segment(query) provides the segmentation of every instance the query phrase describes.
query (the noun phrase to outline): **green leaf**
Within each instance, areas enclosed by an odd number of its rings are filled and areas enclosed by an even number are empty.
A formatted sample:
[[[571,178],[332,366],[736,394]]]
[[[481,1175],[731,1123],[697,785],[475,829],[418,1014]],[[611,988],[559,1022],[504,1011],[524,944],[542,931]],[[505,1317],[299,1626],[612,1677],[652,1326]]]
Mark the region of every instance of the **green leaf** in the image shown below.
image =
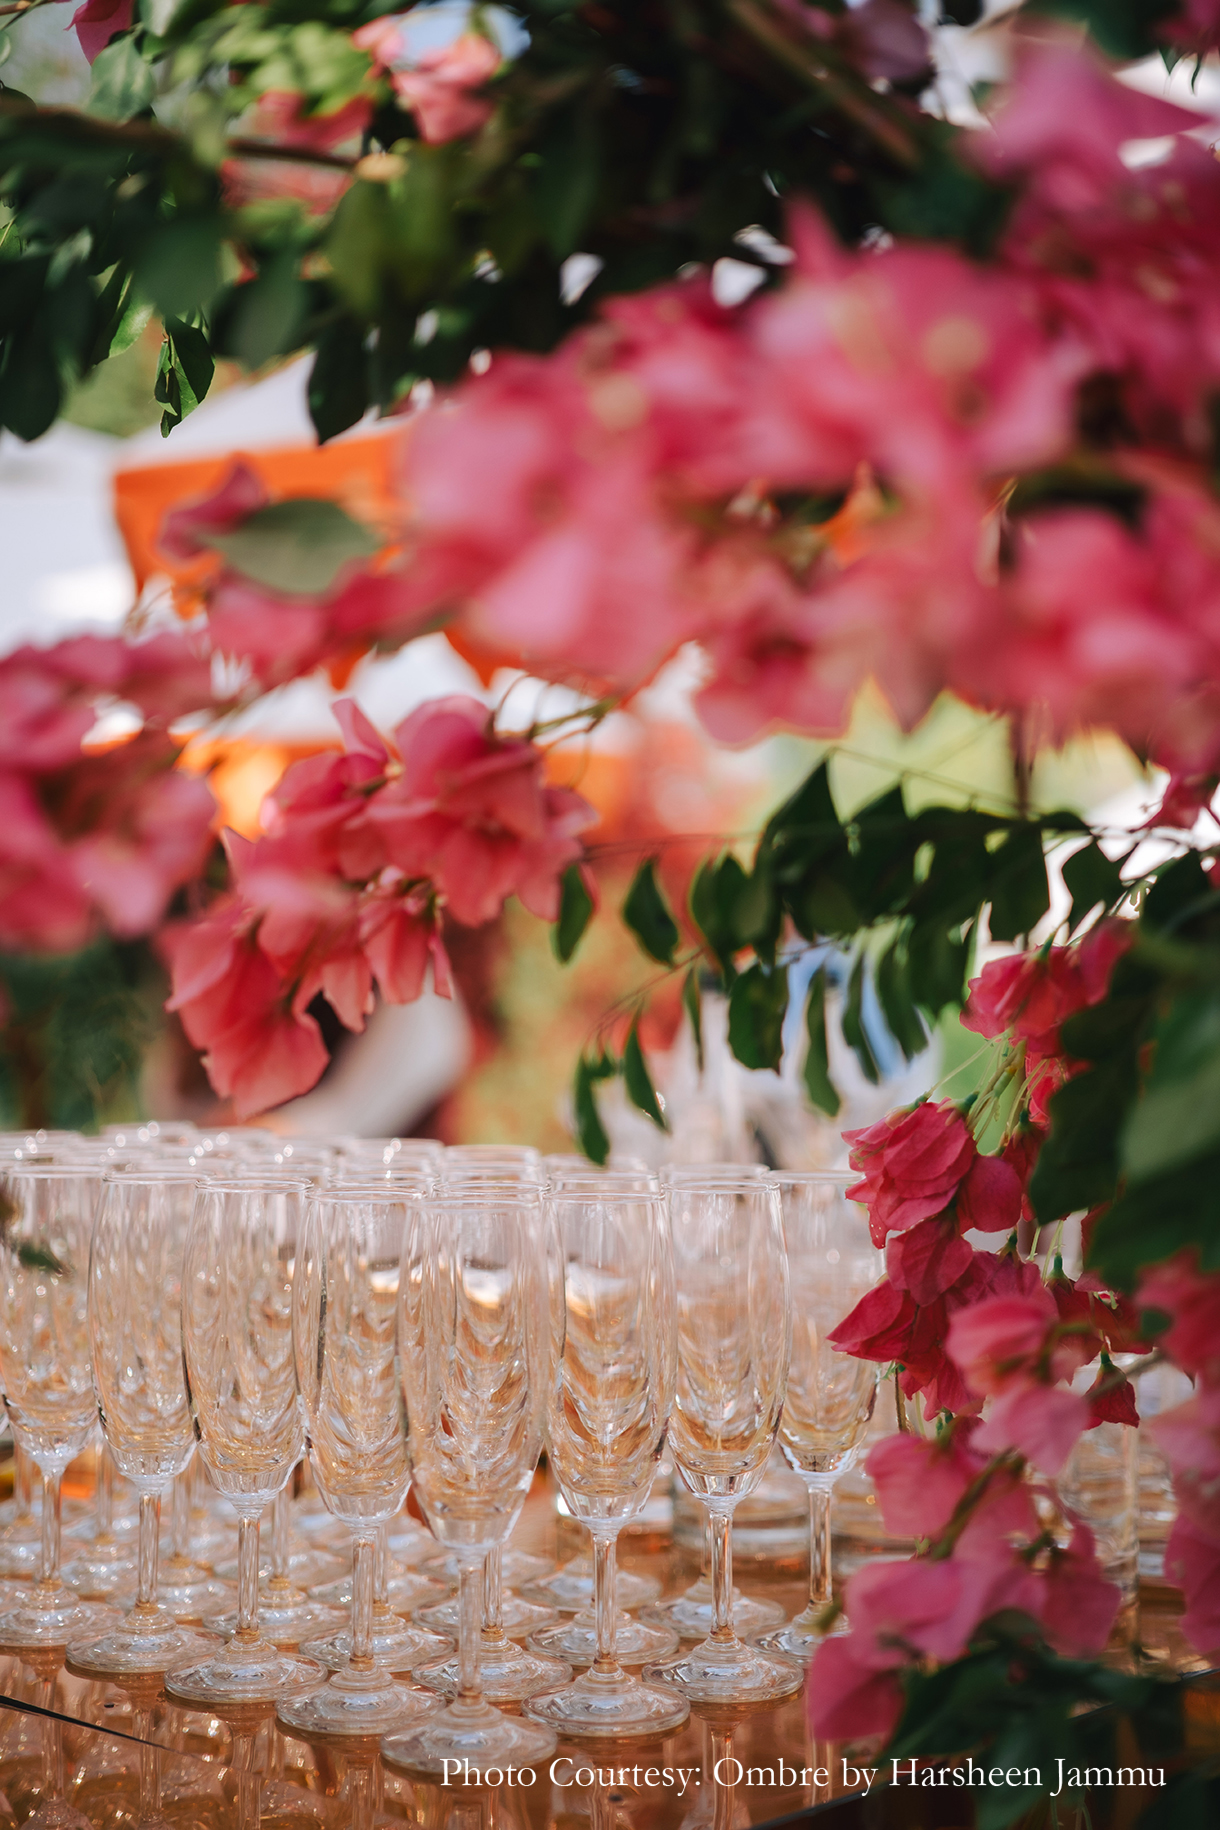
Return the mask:
[[[1091,911],[1100,904],[1107,910],[1117,901],[1122,892],[1121,861],[1110,860],[1093,841],[1073,854],[1063,866],[1063,879],[1072,899],[1070,915],[1070,928],[1073,932]]]
[[[236,288],[227,342],[239,362],[248,370],[259,368],[276,356],[292,350],[307,307],[308,292],[299,275],[299,261],[295,249],[282,250],[263,265],[255,278]]]
[[[782,1030],[788,1002],[788,971],[782,966],[770,968],[756,962],[737,978],[730,992],[728,1034],[731,1051],[741,1063],[751,1069],[773,1069],[778,1067],[782,1056]]]
[[[144,331],[152,315],[152,307],[150,303],[139,298],[133,286],[128,288],[121,317],[110,341],[108,355],[113,356],[121,354],[135,343]]]
[[[1121,1164],[1131,1180],[1139,1183],[1220,1147],[1220,998],[1191,992],[1176,999],[1155,1029],[1153,1063],[1141,1097],[1132,1108],[1121,1136]]]
[[[726,982],[731,983],[735,975],[734,957],[744,944],[739,936],[735,919],[737,900],[747,879],[740,862],[730,852],[715,862],[707,860],[699,868],[691,884],[689,903],[691,916],[720,967]]]
[[[702,1027],[702,1007],[697,967],[692,967],[687,973],[683,983],[682,998],[690,1025],[695,1047],[697,1068],[701,1076],[704,1071],[704,1051]]]
[[[656,880],[655,869],[657,859],[653,857],[645,861],[637,871],[621,911],[623,920],[636,936],[645,952],[659,963],[671,966],[680,937],[678,927]]]
[[[368,366],[363,329],[349,319],[343,319],[320,337],[308,385],[309,412],[320,442],[325,442],[360,421],[369,406]]]
[[[214,360],[206,337],[202,331],[173,317],[165,319],[165,333],[154,390],[154,398],[165,405],[167,411],[162,415],[161,429],[163,438],[206,397],[214,372]]]
[[[16,1256],[23,1267],[29,1270],[44,1272],[49,1275],[59,1276],[67,1274],[69,1269],[49,1247],[36,1245],[28,1241],[21,1241],[16,1248]]]
[[[1087,1265],[1100,1271],[1109,1286],[1130,1291],[1143,1267],[1163,1261],[1183,1249],[1196,1248],[1203,1270],[1220,1271],[1220,1229],[1216,1225],[1216,1191],[1220,1184],[1220,1152],[1214,1152],[1144,1182],[1130,1186],[1099,1219],[1092,1234]]]
[[[910,969],[903,939],[899,935],[882,954],[877,966],[876,981],[879,999],[889,1028],[907,1060],[911,1060],[927,1046],[927,1032],[916,1008],[912,991]]]
[[[660,1104],[647,1067],[639,1040],[637,1023],[633,1023],[624,1049],[622,1068],[626,1090],[633,1103],[664,1132],[670,1129]]]
[[[144,296],[151,298],[162,317],[184,320],[208,304],[220,284],[221,223],[218,217],[202,215],[178,217],[149,230],[138,246],[136,264],[137,279]]]
[[[588,888],[582,868],[575,864],[568,867],[562,878],[559,915],[551,931],[552,948],[557,959],[564,965],[571,960],[594,912],[594,900]]]
[[[3,362],[0,368],[0,424],[6,426],[25,442],[34,441],[47,431],[59,413],[62,396],[59,366],[43,325],[36,321],[5,340]]]
[[[947,1006],[962,1003],[970,956],[970,933],[959,934],[934,922],[926,921],[917,924],[911,932],[907,945],[907,958],[912,996],[920,1007],[935,1018]]]
[[[579,104],[558,117],[540,146],[542,160],[532,187],[535,210],[555,259],[562,261],[581,245],[581,239],[596,199],[600,173],[601,152],[598,116],[583,97]]]
[[[825,1018],[826,984],[825,968],[820,968],[814,975],[810,983],[805,1015],[808,1043],[803,1072],[804,1082],[812,1103],[833,1119],[839,1113],[841,1102],[830,1076]]]
[[[990,929],[993,940],[1013,940],[1032,931],[1049,907],[1049,892],[1041,831],[1036,825],[1015,826],[992,856],[989,886],[991,905]]]
[[[372,558],[380,547],[378,536],[328,498],[296,497],[256,510],[242,525],[226,533],[203,532],[200,539],[220,552],[233,568],[256,583],[286,595],[315,595],[328,591],[348,564]]]
[[[865,965],[865,955],[862,949],[856,956],[849,980],[847,997],[842,1016],[841,1025],[844,1038],[855,1054],[862,1072],[872,1085],[879,1083],[879,1070],[864,1028],[862,1012]]]
[[[598,1113],[594,1089],[598,1081],[613,1077],[616,1070],[612,1058],[603,1051],[601,1055],[592,1059],[582,1055],[575,1072],[573,1094],[577,1139],[584,1153],[596,1164],[605,1165],[609,1154],[609,1139]]]
[[[115,121],[125,121],[150,108],[155,92],[154,71],[141,52],[142,35],[128,32],[107,45],[93,61],[88,109],[90,113]]]

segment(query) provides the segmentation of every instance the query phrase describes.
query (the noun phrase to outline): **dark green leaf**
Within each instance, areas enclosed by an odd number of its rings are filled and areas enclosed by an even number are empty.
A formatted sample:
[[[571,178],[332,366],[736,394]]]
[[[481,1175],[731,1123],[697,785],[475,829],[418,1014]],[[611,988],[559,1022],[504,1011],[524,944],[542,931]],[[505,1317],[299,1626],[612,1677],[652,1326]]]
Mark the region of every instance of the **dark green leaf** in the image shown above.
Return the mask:
[[[555,259],[563,260],[581,245],[581,239],[596,198],[601,154],[599,126],[595,111],[584,100],[557,119],[540,147],[542,159],[532,186],[535,210]]]
[[[164,437],[206,397],[214,372],[214,361],[207,338],[199,328],[172,317],[165,319],[165,332],[153,397],[165,405],[161,428]]]
[[[566,965],[571,959],[594,911],[594,902],[587,885],[582,868],[578,865],[570,865],[562,877],[559,915],[551,931],[552,948],[557,959]]]
[[[256,583],[287,595],[317,595],[330,589],[346,566],[372,557],[381,545],[376,535],[329,498],[295,497],[273,504],[254,512],[238,527],[226,533],[202,532],[199,538],[220,551],[233,568]]]
[[[1107,1283],[1116,1288],[1131,1290],[1142,1267],[1161,1262],[1182,1249],[1197,1248],[1203,1270],[1220,1270],[1220,1229],[1216,1224],[1217,1190],[1220,1186],[1220,1152],[1214,1152],[1142,1183],[1131,1185],[1097,1221],[1090,1243],[1088,1266],[1100,1270]]]
[[[153,68],[140,51],[141,35],[127,32],[107,45],[95,58],[92,67],[91,86],[88,104],[89,112],[110,120],[125,121],[149,108],[155,92]]]
[[[663,1131],[668,1131],[669,1127],[651,1079],[638,1037],[638,1024],[632,1023],[623,1054],[622,1069],[626,1090],[633,1103]]]
[[[828,1053],[825,1017],[826,985],[825,968],[820,968],[811,979],[806,1008],[806,1024],[808,1043],[803,1072],[804,1082],[812,1103],[833,1119],[839,1113],[841,1101],[829,1074]]]
[[[1179,10],[1176,0],[1039,0],[1039,10],[1085,24],[1103,51],[1123,62],[1158,54],[1165,41],[1164,26]]]
[[[577,1140],[585,1154],[596,1164],[605,1165],[609,1154],[609,1139],[598,1113],[594,1088],[598,1081],[613,1077],[616,1070],[613,1060],[604,1052],[594,1059],[582,1055],[577,1065],[574,1079],[573,1098]]]
[[[68,1274],[69,1267],[63,1263],[49,1247],[37,1245],[27,1241],[21,1241],[16,1248],[16,1255],[21,1265],[28,1270],[41,1271],[50,1275],[59,1276]]]
[[[219,286],[221,230],[219,219],[211,216],[183,216],[152,228],[138,246],[137,277],[143,295],[152,299],[163,318],[185,319],[207,304]]]
[[[726,981],[731,982],[735,974],[734,956],[739,952],[743,944],[738,935],[735,918],[738,897],[746,881],[745,873],[737,859],[730,853],[716,861],[706,860],[699,868],[692,882],[689,899],[690,913],[720,967]]]
[[[345,318],[320,337],[308,387],[309,411],[320,442],[325,442],[358,422],[369,407],[368,364],[361,327]]]
[[[782,1057],[782,1030],[788,1002],[788,983],[786,967],[767,968],[756,962],[737,978],[730,993],[728,1034],[731,1051],[746,1067],[757,1069],[777,1069]]]
[[[647,860],[639,867],[622,907],[622,919],[635,935],[646,953],[662,964],[671,965],[680,939],[679,930],[656,879],[656,857]]]
[[[256,277],[236,289],[227,342],[238,361],[247,369],[257,369],[275,357],[293,349],[307,303],[307,290],[300,277],[296,250],[285,249],[264,264]]]
[[[963,1002],[970,957],[970,934],[961,935],[933,921],[920,922],[912,931],[907,942],[907,957],[912,997],[921,1008],[936,1017],[946,1006]]]
[[[991,905],[990,929],[994,940],[1014,940],[1031,932],[1049,907],[1049,892],[1041,831],[1034,825],[1015,826],[992,856],[988,882]]]
[[[1122,891],[1121,864],[1108,858],[1093,841],[1073,854],[1063,866],[1063,879],[1072,899],[1069,927],[1074,931],[1090,912],[1100,904],[1107,910],[1117,901]]]
[[[702,1005],[697,967],[692,967],[687,973],[683,983],[682,998],[690,1025],[695,1047],[697,1068],[701,1076],[704,1071],[704,1052],[702,1026]]]
[[[888,1026],[908,1062],[927,1046],[927,1032],[916,1008],[912,991],[910,969],[904,942],[901,936],[894,940],[881,956],[876,969],[876,981],[879,999]]]
[[[849,978],[848,991],[841,1022],[844,1039],[855,1053],[862,1072],[870,1083],[876,1085],[879,1081],[879,1070],[864,1028],[862,1009],[865,978],[865,954],[861,950],[857,955]]]
[[[0,376],[0,422],[26,442],[39,438],[52,424],[59,413],[62,395],[58,364],[42,324],[35,323],[6,340]]]

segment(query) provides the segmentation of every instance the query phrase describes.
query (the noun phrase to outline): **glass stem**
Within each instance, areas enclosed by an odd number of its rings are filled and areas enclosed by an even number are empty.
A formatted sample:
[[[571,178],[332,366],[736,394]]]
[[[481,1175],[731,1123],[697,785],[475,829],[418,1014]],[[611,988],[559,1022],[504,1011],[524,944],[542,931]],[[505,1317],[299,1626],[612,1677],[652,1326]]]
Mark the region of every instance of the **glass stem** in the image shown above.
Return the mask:
[[[290,1517],[287,1490],[277,1493],[272,1503],[270,1568],[272,1581],[278,1584],[287,1584],[290,1558],[289,1543]]]
[[[483,1570],[480,1563],[463,1560],[459,1569],[459,1598],[458,1687],[457,1699],[458,1703],[475,1704],[482,1698],[479,1664],[483,1593]]]
[[[388,1607],[389,1571],[389,1555],[388,1526],[381,1524],[376,1529],[374,1544],[375,1551],[374,1562],[374,1602],[377,1607]]]
[[[15,1488],[18,1505],[17,1509],[18,1517],[24,1519],[30,1517],[32,1512],[32,1473],[33,1465],[30,1457],[21,1445],[14,1440]]]
[[[483,1610],[483,1632],[498,1639],[503,1637],[502,1623],[503,1617],[503,1597],[502,1548],[498,1546],[486,1556],[483,1568],[484,1591]]]
[[[160,1496],[155,1493],[141,1491],[139,1498],[138,1579],[137,1607],[142,1611],[156,1608],[157,1602],[160,1506]]]
[[[259,1516],[251,1518],[242,1515],[238,1523],[238,1607],[237,1636],[246,1639],[257,1639],[258,1631]]]
[[[811,1615],[820,1615],[832,1599],[831,1531],[830,1526],[832,1492],[828,1485],[811,1483],[808,1490],[810,1523],[809,1611]]]
[[[733,1830],[735,1813],[736,1773],[732,1730],[719,1730],[713,1727],[711,1734],[712,1768],[714,1786],[713,1819],[713,1830]],[[715,1514],[713,1520],[713,1548],[715,1541]]]
[[[732,1512],[717,1510],[710,1514],[711,1556],[711,1569],[713,1596],[713,1626],[711,1639],[732,1642],[735,1638],[732,1622],[732,1546],[731,1542]]]
[[[597,1651],[594,1669],[603,1674],[614,1674],[618,1669],[616,1654],[616,1555],[617,1533],[594,1532],[593,1537],[594,1585],[594,1601]]]
[[[374,1645],[373,1622],[375,1545],[372,1538],[360,1537],[355,1540],[353,1556],[350,1664],[362,1670],[372,1670],[374,1665],[373,1649]]]
[[[191,1521],[190,1516],[190,1493],[188,1481],[188,1475],[185,1471],[178,1476],[173,1485],[171,1507],[171,1548],[172,1560],[177,1564],[185,1564],[189,1559]]]
[[[376,1806],[376,1789],[373,1769],[367,1765],[349,1767],[349,1802],[351,1810],[351,1830],[374,1830]]]
[[[151,1741],[152,1711],[143,1706],[133,1712],[133,1730],[140,1742],[139,1764],[140,1808],[139,1824],[159,1823],[161,1818],[160,1762],[159,1750]]]
[[[56,1472],[43,1472],[41,1534],[41,1553],[42,1557],[41,1578],[43,1585],[53,1588],[58,1587],[61,1550],[61,1473]]]
[[[108,1542],[112,1535],[113,1517],[113,1463],[104,1438],[99,1446],[96,1462],[95,1491],[95,1542]]]

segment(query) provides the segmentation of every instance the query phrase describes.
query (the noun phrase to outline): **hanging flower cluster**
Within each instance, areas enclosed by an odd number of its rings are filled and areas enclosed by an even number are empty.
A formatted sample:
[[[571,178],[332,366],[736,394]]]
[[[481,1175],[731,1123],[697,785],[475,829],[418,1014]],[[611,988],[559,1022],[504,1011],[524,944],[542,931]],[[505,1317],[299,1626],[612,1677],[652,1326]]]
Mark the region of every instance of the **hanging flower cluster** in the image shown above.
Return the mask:
[[[350,700],[334,706],[345,740],[344,752],[306,759],[290,768],[264,806],[264,835],[253,842],[227,835],[233,888],[198,919],[173,926],[162,936],[173,974],[170,1004],[203,1058],[213,1086],[244,1117],[305,1092],[317,1081],[329,1057],[310,1004],[322,995],[348,1030],[360,1031],[373,1006],[374,981],[389,1002],[406,1003],[420,997],[430,964],[435,991],[448,997],[451,982],[441,931],[442,910],[469,926],[493,919],[511,894],[544,919],[556,918],[561,875],[582,856],[579,835],[593,815],[579,795],[545,784],[543,751],[526,739],[499,736],[480,701],[456,696],[424,704],[395,730],[391,746]]]
[[[24,647],[0,659],[0,947],[64,951],[82,946],[103,928],[123,939],[146,933],[157,927],[175,890],[198,875],[208,854],[215,803],[205,782],[174,768],[182,747],[168,732],[171,719],[212,701],[210,664],[191,642],[179,635],[161,635],[136,644],[119,638],[83,636],[43,649]],[[105,748],[81,749],[102,710],[120,703],[137,716],[137,733]]]
[[[290,607],[230,572],[219,583],[210,611],[217,645],[251,655],[261,678],[282,678],[362,639],[398,640],[446,614],[466,641],[565,681],[629,692],[687,640],[698,640],[709,661],[698,709],[714,737],[739,743],[776,724],[823,735],[842,729],[855,691],[871,675],[908,725],[947,687],[983,707],[1038,711],[1047,737],[1102,724],[1182,774],[1220,772],[1219,511],[1210,486],[1211,396],[1220,377],[1220,170],[1197,143],[1180,137],[1163,163],[1130,171],[1119,155],[1128,140],[1179,135],[1196,117],[1122,86],[1084,52],[1054,43],[1026,51],[1009,95],[972,156],[1020,194],[996,257],[984,267],[947,248],[913,244],[845,251],[807,205],[791,211],[792,263],[781,287],[733,310],[719,308],[702,278],[607,303],[598,322],[544,357],[504,353],[411,427],[403,480],[409,546],[401,567],[352,573],[325,596]]]
[[[1092,1274],[1070,1279],[1054,1251],[1044,1267],[1018,1250],[1018,1227],[1042,1134],[1047,1085],[1058,1086],[1079,1066],[1062,1055],[1059,1030],[1068,1017],[1105,997],[1113,964],[1127,946],[1132,925],[1106,921],[1076,944],[991,962],[972,983],[965,1021],[978,1032],[1007,1042],[995,1080],[968,1114],[950,1102],[924,1103],[847,1137],[863,1180],[848,1193],[866,1206],[874,1243],[885,1246],[887,1274],[829,1337],[842,1352],[894,1366],[903,1394],[922,1397],[924,1419],[941,1418],[935,1440],[904,1434],[878,1443],[866,1460],[887,1530],[923,1541],[913,1562],[875,1564],[850,1579],[844,1597],[851,1633],[826,1640],[812,1663],[810,1698],[815,1730],[830,1737],[884,1734],[896,1724],[904,1698],[898,1674],[905,1666],[960,1657],[983,1622],[1006,1609],[1031,1617],[1051,1647],[1076,1657],[1103,1647],[1118,1608],[1118,1591],[1101,1576],[1089,1530],[1059,1503],[1053,1485],[1083,1432],[1103,1422],[1137,1424],[1133,1386],[1114,1365],[1112,1355],[1148,1352],[1139,1313],[1152,1300],[1142,1287],[1137,1305],[1101,1288]],[[1003,1098],[1009,1118],[998,1154],[980,1154],[967,1117],[978,1127]],[[1198,1303],[1198,1282],[1163,1270],[1167,1304]],[[976,1250],[964,1235],[970,1230],[1010,1234],[999,1253]],[[1183,1526],[1179,1560],[1197,1571],[1202,1552]],[[1099,1371],[1087,1392],[1075,1389],[1078,1374],[1096,1361]],[[1206,1467],[1216,1475],[1214,1441]]]

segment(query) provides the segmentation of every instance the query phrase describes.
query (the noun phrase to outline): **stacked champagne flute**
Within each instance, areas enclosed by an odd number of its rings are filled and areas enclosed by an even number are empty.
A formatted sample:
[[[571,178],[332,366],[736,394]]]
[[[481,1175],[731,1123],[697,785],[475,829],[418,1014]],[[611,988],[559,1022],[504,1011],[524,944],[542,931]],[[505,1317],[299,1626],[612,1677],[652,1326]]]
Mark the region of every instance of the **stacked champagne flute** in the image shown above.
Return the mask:
[[[635,1738],[672,1733],[695,1706],[755,1706],[797,1690],[829,1601],[829,1488],[860,1450],[876,1391],[872,1373],[827,1347],[827,1329],[881,1272],[843,1178],[710,1166],[653,1176],[639,1163],[604,1170],[518,1148],[442,1149],[416,1140],[287,1141],[266,1133],[147,1128],[88,1140],[46,1135],[0,1141],[0,1381],[16,1444],[43,1472],[40,1578],[0,1612],[0,1647],[64,1647],[75,1670],[124,1682],[160,1677],[172,1698],[217,1713],[270,1705],[291,1734],[380,1739],[385,1759],[408,1772],[444,1778],[456,1761],[502,1769],[546,1758],[559,1735]],[[768,1634],[779,1611],[739,1599],[732,1585],[731,1514],[757,1484],[776,1442],[811,1490],[811,1593],[804,1615]],[[60,1476],[100,1422],[106,1452],[138,1497],[138,1550],[111,1594],[126,1610],[90,1605],[59,1574]],[[616,1537],[644,1509],[663,1452],[709,1515],[711,1584],[661,1603],[649,1578],[616,1575]],[[508,1548],[544,1447],[569,1514],[588,1529],[593,1555],[547,1577],[548,1564]],[[222,1507],[237,1535],[233,1606],[209,1562]],[[287,1495],[306,1450],[316,1491],[294,1549]],[[174,1495],[172,1579],[159,1578],[159,1510]],[[196,1449],[211,1491],[201,1519],[187,1481]],[[272,1509],[272,1556],[260,1574],[260,1519]],[[403,1513],[411,1485],[426,1532]]]

